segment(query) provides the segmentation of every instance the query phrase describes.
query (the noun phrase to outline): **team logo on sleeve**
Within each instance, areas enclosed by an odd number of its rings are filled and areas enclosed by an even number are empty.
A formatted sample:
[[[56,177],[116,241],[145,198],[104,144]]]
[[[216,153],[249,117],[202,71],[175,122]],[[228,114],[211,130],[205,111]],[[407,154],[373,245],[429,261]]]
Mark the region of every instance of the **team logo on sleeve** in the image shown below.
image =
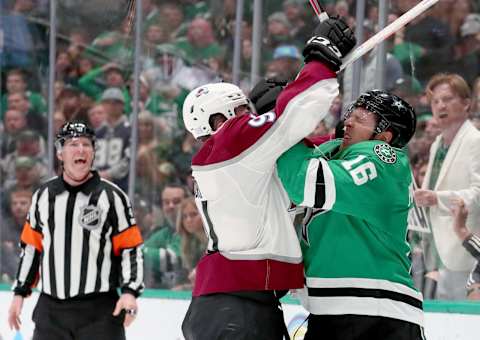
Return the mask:
[[[394,150],[390,145],[386,144],[379,144],[375,145],[374,150],[375,154],[384,162],[390,164],[392,164],[396,162],[397,158],[396,152]]]
[[[91,205],[86,205],[88,206],[85,206],[80,209],[79,222],[82,227],[90,231],[95,229],[99,227],[101,223],[102,209],[99,207]]]

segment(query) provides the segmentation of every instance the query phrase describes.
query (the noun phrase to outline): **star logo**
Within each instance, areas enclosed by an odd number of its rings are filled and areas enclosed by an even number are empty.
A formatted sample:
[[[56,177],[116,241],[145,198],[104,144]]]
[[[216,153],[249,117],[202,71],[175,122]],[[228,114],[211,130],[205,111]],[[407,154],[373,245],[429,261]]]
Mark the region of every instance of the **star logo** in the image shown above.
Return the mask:
[[[402,103],[401,101],[397,100],[396,99],[392,105],[393,106],[397,108],[398,110],[402,110],[406,108],[405,107]]]

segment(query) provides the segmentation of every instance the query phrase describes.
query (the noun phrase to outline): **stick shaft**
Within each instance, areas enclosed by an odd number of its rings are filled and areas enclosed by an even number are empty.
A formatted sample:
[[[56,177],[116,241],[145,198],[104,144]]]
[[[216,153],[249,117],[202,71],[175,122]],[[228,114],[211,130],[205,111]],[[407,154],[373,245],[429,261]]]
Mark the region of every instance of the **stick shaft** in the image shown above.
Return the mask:
[[[324,21],[324,20],[328,19],[328,15],[323,7],[318,0],[309,0],[310,3],[320,22]]]
[[[440,0],[422,0],[422,1],[398,18],[389,25],[377,33],[354,50],[344,58],[340,71],[341,71],[382,42],[428,9]]]

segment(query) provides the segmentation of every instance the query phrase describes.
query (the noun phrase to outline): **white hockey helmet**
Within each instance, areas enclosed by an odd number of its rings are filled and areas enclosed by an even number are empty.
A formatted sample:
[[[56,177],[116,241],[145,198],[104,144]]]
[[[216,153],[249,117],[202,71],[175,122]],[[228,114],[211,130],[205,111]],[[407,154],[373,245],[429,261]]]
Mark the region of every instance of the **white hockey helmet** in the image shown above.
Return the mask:
[[[236,85],[228,83],[215,83],[201,86],[191,91],[186,98],[183,105],[183,118],[186,129],[193,134],[196,139],[203,136],[211,135],[213,131],[209,121],[210,117],[216,114],[221,114],[225,116],[227,120],[235,117],[235,108],[242,105],[248,105],[249,101],[241,89]]]

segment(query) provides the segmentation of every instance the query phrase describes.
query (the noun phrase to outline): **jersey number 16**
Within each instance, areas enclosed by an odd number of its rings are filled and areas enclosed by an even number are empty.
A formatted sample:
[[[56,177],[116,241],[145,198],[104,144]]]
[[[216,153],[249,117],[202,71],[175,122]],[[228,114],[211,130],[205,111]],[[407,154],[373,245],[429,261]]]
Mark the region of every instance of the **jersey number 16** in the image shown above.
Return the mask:
[[[373,179],[377,177],[377,173],[376,168],[373,162],[366,162],[358,165],[365,157],[364,155],[360,155],[352,160],[346,161],[341,163],[344,168],[349,172],[353,180],[356,185],[362,185],[369,181],[369,180]]]

